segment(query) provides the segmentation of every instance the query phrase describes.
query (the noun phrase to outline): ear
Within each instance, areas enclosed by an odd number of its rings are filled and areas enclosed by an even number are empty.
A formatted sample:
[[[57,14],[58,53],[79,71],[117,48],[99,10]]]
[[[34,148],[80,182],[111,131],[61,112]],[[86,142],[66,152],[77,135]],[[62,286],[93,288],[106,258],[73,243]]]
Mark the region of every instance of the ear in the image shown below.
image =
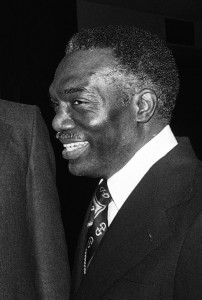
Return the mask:
[[[145,123],[149,121],[153,115],[155,111],[157,104],[157,97],[154,91],[150,89],[144,89],[134,95],[134,102],[136,106],[136,118],[137,122],[140,122]]]

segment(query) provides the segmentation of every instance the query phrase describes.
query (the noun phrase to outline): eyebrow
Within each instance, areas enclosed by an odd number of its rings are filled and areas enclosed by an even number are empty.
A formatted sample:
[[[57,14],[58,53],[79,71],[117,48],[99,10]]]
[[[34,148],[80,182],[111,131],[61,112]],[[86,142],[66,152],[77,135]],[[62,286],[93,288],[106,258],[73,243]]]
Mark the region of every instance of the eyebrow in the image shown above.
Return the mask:
[[[84,87],[72,87],[68,88],[58,93],[62,94],[66,94],[64,95],[76,93],[80,92],[87,91]]]
[[[84,87],[72,87],[65,89],[62,91],[58,91],[58,94],[62,95],[66,95],[80,92],[87,91]],[[52,95],[51,96],[51,92],[49,92],[49,95],[51,99],[52,100],[56,98]]]

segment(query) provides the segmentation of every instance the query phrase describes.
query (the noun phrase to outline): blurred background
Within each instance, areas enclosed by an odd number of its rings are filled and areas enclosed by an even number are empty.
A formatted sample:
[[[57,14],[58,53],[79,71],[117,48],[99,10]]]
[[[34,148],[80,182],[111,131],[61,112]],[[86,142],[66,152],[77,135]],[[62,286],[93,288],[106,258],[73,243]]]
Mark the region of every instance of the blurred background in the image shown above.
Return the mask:
[[[0,98],[18,102],[37,105],[40,109],[49,130],[56,158],[57,172],[57,184],[61,203],[62,215],[65,228],[70,260],[72,264],[76,243],[86,210],[98,180],[72,176],[68,173],[67,162],[61,157],[62,147],[55,138],[55,134],[51,127],[51,123],[54,113],[50,105],[48,89],[53,78],[56,67],[64,55],[64,51],[68,40],[72,35],[83,27],[92,27],[105,24],[131,24],[151,31],[161,36],[172,50],[176,60],[180,74],[181,87],[172,123],[172,129],[176,135],[189,136],[193,146],[199,158],[202,159],[202,103],[200,86],[202,82],[202,0],[171,0],[167,1],[157,0],[74,0],[24,1],[5,1],[0,3]]]

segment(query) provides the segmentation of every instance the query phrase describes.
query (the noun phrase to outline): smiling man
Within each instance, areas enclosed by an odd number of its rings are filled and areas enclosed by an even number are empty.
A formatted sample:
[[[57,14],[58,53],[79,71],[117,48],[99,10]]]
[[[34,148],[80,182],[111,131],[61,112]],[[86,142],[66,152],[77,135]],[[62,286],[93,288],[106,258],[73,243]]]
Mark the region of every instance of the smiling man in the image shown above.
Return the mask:
[[[133,128],[135,117],[129,105],[125,105],[121,102],[127,97],[123,97],[124,87],[121,94],[121,84],[121,73],[116,71],[111,51],[99,49],[95,49],[92,51],[81,51],[73,53],[71,56],[66,56],[58,68],[56,75],[55,80],[50,89],[53,102],[56,106],[57,115],[53,121],[53,127],[59,132],[58,137],[64,146],[63,157],[69,160],[69,169],[72,174],[96,177],[109,177],[119,170],[134,154],[138,145],[135,144],[137,140],[136,136],[137,132]]]
[[[119,26],[105,26],[84,30],[72,37],[67,46],[65,56],[59,65],[50,88],[51,100],[55,108],[56,115],[53,121],[53,128],[58,132],[56,136],[64,146],[63,157],[68,160],[69,171],[76,176],[97,177],[101,179],[86,216],[79,241],[72,281],[72,299],[125,299],[201,299],[202,295],[201,269],[202,223],[201,209],[202,181],[202,171],[201,164],[196,157],[187,138],[175,138],[169,126],[179,87],[178,72],[171,52],[157,36],[133,27]]]

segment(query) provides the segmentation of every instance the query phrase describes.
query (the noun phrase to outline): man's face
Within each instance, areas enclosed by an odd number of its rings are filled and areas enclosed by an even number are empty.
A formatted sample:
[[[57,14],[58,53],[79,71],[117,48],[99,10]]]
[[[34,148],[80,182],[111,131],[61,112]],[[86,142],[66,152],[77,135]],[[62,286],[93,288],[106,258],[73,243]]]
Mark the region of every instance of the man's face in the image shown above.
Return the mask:
[[[135,152],[137,136],[136,128],[135,111],[132,104],[126,106],[122,105],[121,81],[116,85],[116,74],[112,76],[113,60],[113,56],[106,50],[97,49],[93,50],[77,51],[68,56],[64,57],[58,68],[53,82],[50,88],[51,99],[54,104],[56,114],[52,122],[53,128],[59,133],[59,139],[65,147],[62,153],[64,158],[69,161],[69,171],[73,174],[78,176],[101,177],[108,178],[122,168]]]

